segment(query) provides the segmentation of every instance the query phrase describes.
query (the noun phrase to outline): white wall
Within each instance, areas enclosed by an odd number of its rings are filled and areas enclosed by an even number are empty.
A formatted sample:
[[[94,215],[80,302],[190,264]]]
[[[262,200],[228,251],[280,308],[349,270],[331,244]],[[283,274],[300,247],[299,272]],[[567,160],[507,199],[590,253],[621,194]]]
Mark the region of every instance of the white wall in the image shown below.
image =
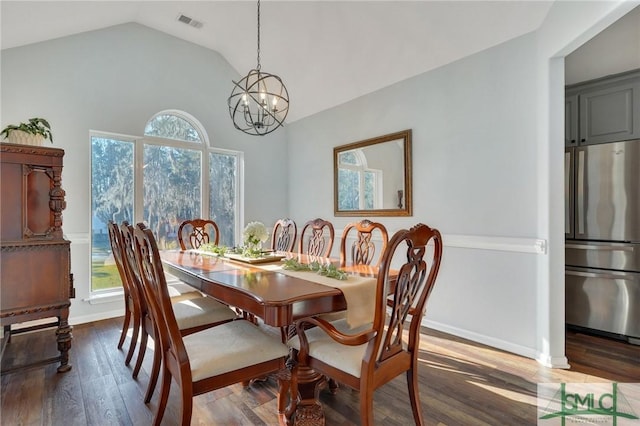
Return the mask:
[[[413,191],[414,217],[381,219],[391,232],[421,222],[437,227],[445,235],[458,236],[481,237],[483,244],[504,237],[533,240],[537,237],[536,207],[535,122],[530,117],[537,88],[535,84],[535,36],[527,35],[439,69],[399,83],[289,126],[290,174],[290,216],[300,223],[317,216],[331,219],[338,230],[354,218],[337,218],[333,217],[332,150],[334,146],[410,128],[413,132]],[[533,357],[535,345],[535,305],[529,302],[535,299],[536,255],[517,251],[478,250],[447,246],[440,276],[425,318],[440,328],[481,339]]]
[[[56,147],[65,149],[63,187],[66,192],[67,208],[63,213],[63,229],[72,242],[72,271],[75,277],[76,299],[72,301],[70,323],[100,318],[122,310],[122,301],[92,306],[82,300],[89,296],[90,263],[90,129],[140,136],[148,119],[156,112],[167,109],[178,109],[190,113],[204,125],[213,146],[245,152],[245,221],[262,220],[268,227],[278,218],[287,215],[286,134],[280,131],[261,138],[245,135],[233,128],[226,101],[232,89],[232,80],[240,77],[219,54],[137,24],[126,24],[101,30],[2,51],[1,77],[2,127],[36,116],[47,118],[51,122]]]

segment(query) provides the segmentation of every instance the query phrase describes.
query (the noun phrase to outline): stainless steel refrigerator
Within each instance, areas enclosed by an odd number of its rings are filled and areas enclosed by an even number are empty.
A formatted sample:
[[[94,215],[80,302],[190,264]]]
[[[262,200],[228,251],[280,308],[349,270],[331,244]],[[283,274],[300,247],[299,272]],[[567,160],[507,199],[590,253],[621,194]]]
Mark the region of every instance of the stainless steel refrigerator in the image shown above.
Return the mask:
[[[565,230],[566,234],[565,253],[566,323],[640,344],[640,140],[565,148]]]

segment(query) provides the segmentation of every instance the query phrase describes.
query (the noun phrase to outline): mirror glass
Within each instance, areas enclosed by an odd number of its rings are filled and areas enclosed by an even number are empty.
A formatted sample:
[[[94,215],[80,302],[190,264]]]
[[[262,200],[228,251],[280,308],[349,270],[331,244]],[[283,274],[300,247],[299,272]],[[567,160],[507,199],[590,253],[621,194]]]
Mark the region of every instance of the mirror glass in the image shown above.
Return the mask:
[[[408,216],[412,214],[411,195],[411,129],[391,134],[340,146],[334,148],[334,212],[336,216]]]

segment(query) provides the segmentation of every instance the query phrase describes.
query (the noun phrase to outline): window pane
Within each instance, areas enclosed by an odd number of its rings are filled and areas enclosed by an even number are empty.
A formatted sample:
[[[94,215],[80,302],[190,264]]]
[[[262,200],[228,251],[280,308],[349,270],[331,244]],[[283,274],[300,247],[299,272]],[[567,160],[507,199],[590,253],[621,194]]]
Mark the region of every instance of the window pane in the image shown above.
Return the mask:
[[[105,138],[92,137],[92,247],[92,277],[91,281],[92,291],[102,290],[122,286],[111,252],[107,227],[108,220],[120,223],[125,220],[132,223],[134,194],[133,190],[134,164],[134,143]]]
[[[193,125],[183,118],[172,114],[163,114],[155,117],[147,123],[144,133],[146,135],[193,142],[202,142],[202,139],[199,133],[193,126]]]
[[[375,204],[377,192],[376,187],[376,174],[369,171],[364,171],[364,209],[373,209],[376,207]]]
[[[201,151],[183,149],[165,146],[145,145],[144,150],[144,173],[143,180],[144,220],[147,225],[154,233],[157,239],[159,248],[178,248],[177,229],[180,223],[186,219],[201,217]]]
[[[338,158],[339,164],[357,165],[360,164],[359,160],[356,155],[354,151],[347,151],[339,154]]]
[[[340,187],[338,190],[339,197],[338,202],[338,206],[340,210],[356,210],[360,209],[359,202],[360,172],[353,170],[338,168],[338,180]]]
[[[223,154],[219,153],[211,152],[209,156],[210,160],[210,216],[217,224],[219,228],[220,234],[219,244],[231,247],[235,245],[236,204],[238,159],[236,155]]]

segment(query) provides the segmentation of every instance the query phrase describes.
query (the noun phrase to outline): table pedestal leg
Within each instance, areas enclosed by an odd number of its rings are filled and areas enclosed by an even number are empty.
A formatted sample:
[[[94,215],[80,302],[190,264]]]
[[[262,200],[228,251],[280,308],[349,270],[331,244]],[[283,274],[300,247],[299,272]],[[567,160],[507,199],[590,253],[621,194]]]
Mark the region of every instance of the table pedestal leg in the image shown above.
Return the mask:
[[[319,399],[319,392],[326,384],[326,380],[324,376],[305,366],[299,366],[297,370],[297,383],[298,393],[297,398],[292,398],[286,417],[286,424],[298,426],[325,426],[325,419],[323,409]]]

